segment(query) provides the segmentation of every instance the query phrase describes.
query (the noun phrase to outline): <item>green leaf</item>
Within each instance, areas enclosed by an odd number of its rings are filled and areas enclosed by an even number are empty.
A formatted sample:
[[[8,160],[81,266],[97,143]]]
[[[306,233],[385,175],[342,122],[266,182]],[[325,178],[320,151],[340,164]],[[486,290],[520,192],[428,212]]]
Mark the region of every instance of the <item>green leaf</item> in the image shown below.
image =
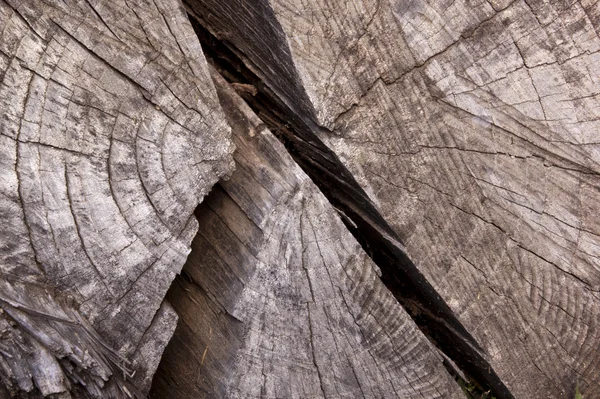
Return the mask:
[[[580,392],[579,393],[579,389],[578,382],[576,386],[575,399],[584,399]]]

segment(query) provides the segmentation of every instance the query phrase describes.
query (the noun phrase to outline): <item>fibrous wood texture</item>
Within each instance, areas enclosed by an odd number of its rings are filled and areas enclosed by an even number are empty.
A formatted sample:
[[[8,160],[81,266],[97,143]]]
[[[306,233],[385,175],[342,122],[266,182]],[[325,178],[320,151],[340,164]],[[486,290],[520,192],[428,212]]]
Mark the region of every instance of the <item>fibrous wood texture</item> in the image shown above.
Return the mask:
[[[265,125],[215,71],[214,75],[221,103],[233,130],[236,168],[230,180],[217,186],[196,212],[200,226],[182,276],[178,277],[167,297],[182,319],[168,347],[154,382],[153,398],[231,397],[236,398],[303,398],[324,397],[347,398],[461,398],[461,390],[443,366],[441,356],[378,278],[378,269],[345,227],[336,211],[294,161]]]
[[[593,1],[369,1],[315,0],[301,3],[276,0],[258,2],[195,0],[189,6],[216,36],[227,41],[247,62],[249,67],[300,117],[319,125],[314,132],[343,162],[405,245],[406,251],[485,352],[492,368],[515,398],[558,398],[572,395],[576,382],[589,397],[600,397],[600,359],[599,352],[600,228],[597,217],[600,183],[598,157],[599,81],[600,7]],[[257,40],[245,39],[259,34],[253,27],[272,33]],[[265,55],[261,49],[265,44],[271,51]],[[277,66],[286,65],[283,77]]]
[[[223,117],[199,44],[180,3],[174,0],[146,1],[66,1],[2,0],[0,4],[0,213],[0,358],[1,398],[6,395],[68,397],[143,397],[166,344],[175,326],[176,314],[163,297],[185,260],[198,225],[192,211],[215,182],[232,170],[230,131]]]
[[[598,131],[600,118],[600,3],[592,1],[508,0],[302,0],[185,0],[198,32],[219,71],[210,74],[198,41],[179,0],[0,0],[0,329],[0,397],[144,397],[179,313],[181,319],[154,384],[154,397],[332,397],[460,397],[460,391],[447,370],[461,369],[500,398],[568,398],[578,385],[586,399],[600,398],[600,256]],[[235,133],[237,170],[229,181],[220,183],[195,213],[202,229],[192,212],[216,182],[234,169],[230,125]],[[191,244],[194,250],[183,272],[164,301],[165,293],[186,259]],[[249,106],[224,82],[219,73],[232,81]],[[287,145],[292,158],[271,131]]]

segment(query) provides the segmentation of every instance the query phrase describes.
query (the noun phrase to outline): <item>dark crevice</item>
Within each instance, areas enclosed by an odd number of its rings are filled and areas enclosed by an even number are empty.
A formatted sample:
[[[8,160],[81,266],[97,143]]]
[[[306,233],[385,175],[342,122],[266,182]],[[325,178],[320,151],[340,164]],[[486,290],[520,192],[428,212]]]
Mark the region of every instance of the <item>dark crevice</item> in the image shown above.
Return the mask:
[[[228,226],[213,209],[230,194],[218,182],[196,208],[194,214],[199,226],[198,232],[191,243],[191,251],[180,273],[174,279],[165,298],[178,315],[177,327],[163,353],[152,383],[149,395],[149,399],[194,398],[222,398],[227,396],[229,372],[235,367],[237,353],[241,346],[245,328],[244,323],[231,313],[220,292],[221,284],[225,284],[234,298],[240,296],[242,288],[238,285],[224,283],[234,272],[216,252],[221,246],[222,231],[227,230]],[[201,324],[204,328],[197,328]]]
[[[200,15],[194,14],[190,18],[207,59],[228,82],[233,83],[239,94],[285,146],[291,155],[318,187],[334,207],[341,211],[345,225],[381,270],[381,279],[426,336],[460,369],[460,374],[450,368],[450,372],[460,381],[462,372],[479,393],[490,390],[497,399],[512,399],[513,396],[491,367],[483,351],[458,320],[449,307],[405,253],[397,235],[386,222],[351,174],[332,151],[323,144],[316,134],[322,128],[289,107],[246,66],[240,57],[242,53],[225,40],[221,41],[204,27]]]

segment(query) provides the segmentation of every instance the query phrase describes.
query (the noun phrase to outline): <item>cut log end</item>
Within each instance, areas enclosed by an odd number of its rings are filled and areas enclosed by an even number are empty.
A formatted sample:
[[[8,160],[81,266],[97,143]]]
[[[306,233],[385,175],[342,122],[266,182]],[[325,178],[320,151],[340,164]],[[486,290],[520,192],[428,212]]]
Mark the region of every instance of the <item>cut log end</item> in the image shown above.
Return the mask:
[[[53,398],[316,398],[573,398],[600,399],[599,341],[600,227],[597,216],[600,168],[598,160],[600,9],[593,1],[568,2],[523,0],[471,1],[334,0],[297,3],[279,0],[96,0],[76,1],[0,0],[0,397]]]

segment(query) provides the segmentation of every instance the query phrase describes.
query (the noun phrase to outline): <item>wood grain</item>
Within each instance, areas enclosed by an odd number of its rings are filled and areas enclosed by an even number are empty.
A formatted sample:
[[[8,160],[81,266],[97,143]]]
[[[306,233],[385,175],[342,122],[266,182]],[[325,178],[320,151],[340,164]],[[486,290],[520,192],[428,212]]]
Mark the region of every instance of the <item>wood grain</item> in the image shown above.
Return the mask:
[[[283,146],[226,82],[215,73],[214,77],[222,106],[233,129],[236,169],[229,180],[218,185],[196,212],[201,226],[182,274],[167,295],[181,318],[172,342],[168,346],[153,385],[152,397],[311,398],[319,397],[348,398],[362,397],[371,398],[460,398],[463,393],[442,364],[442,358],[378,278],[378,269],[345,227],[336,211],[288,154]]]
[[[278,54],[289,54],[287,79],[300,79],[303,90],[296,96],[310,99],[312,111],[302,103],[294,104],[271,64],[282,62],[273,57],[259,64],[250,45],[212,21],[228,22],[214,2],[206,0],[197,8],[198,1],[188,2],[210,30],[247,58],[246,62],[298,116],[321,126],[314,131],[346,166],[405,245],[408,254],[488,355],[493,369],[516,398],[544,397],[555,398],[572,397],[578,382],[585,397],[600,398],[598,348],[600,226],[597,221],[598,165],[598,58],[600,9],[596,2],[522,1],[358,1],[316,0],[297,3],[280,0],[262,1],[277,18],[265,22],[287,39]],[[245,14],[235,31],[248,31],[258,21],[240,1],[229,0],[226,6]]]
[[[7,1],[0,1],[0,211],[0,377],[7,390],[0,393],[30,397],[144,397],[165,346],[175,327],[176,315],[168,303],[162,302],[167,289],[184,262],[198,226],[191,213],[214,183],[232,170],[230,131],[223,116],[198,43],[181,4],[176,1]]]

